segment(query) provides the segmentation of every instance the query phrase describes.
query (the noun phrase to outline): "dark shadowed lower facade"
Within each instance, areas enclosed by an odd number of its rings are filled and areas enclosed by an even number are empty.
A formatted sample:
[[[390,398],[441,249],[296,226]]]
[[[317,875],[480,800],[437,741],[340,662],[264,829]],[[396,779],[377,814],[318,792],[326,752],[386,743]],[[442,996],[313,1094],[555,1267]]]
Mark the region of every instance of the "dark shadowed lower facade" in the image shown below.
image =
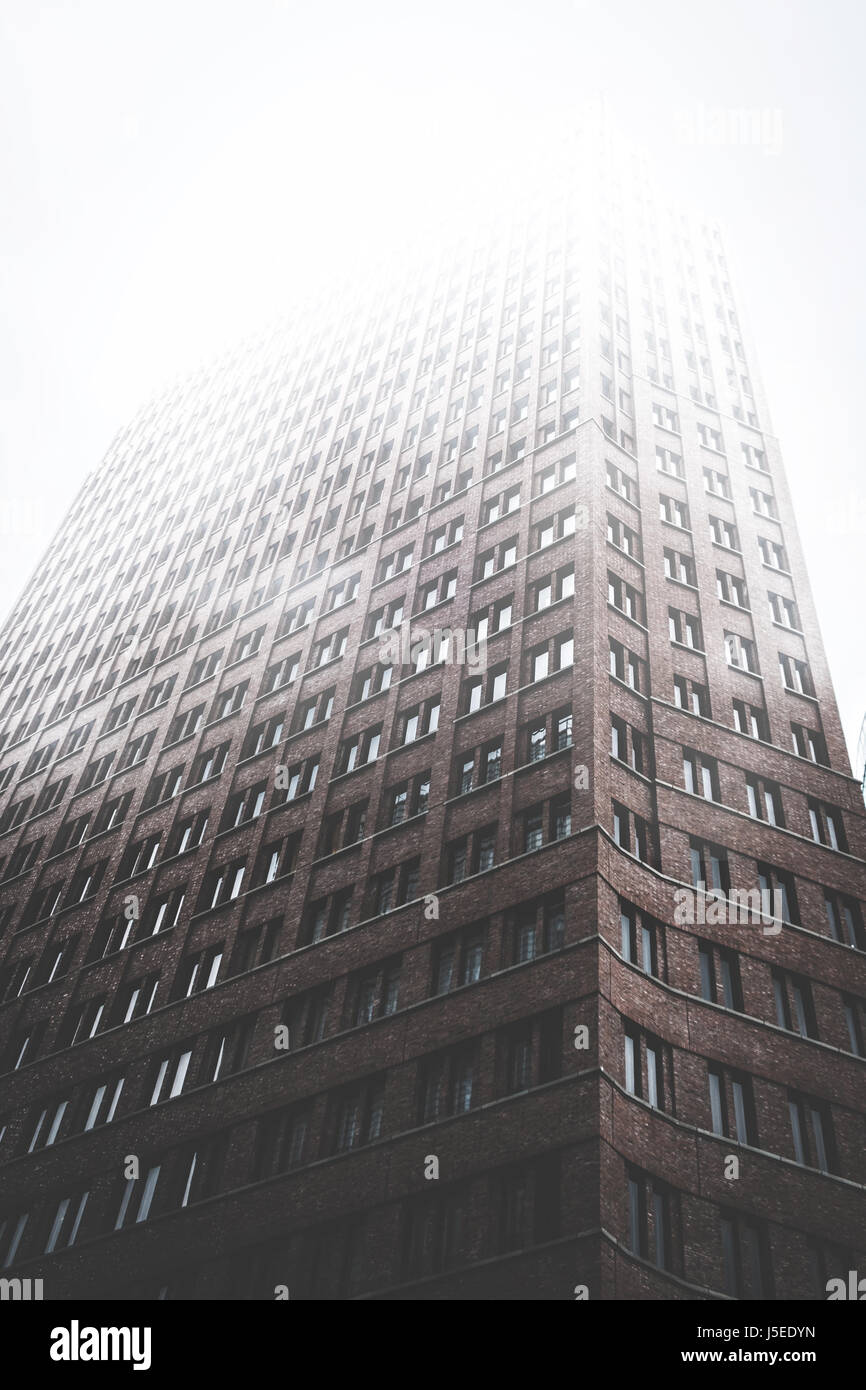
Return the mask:
[[[863,1182],[866,977],[864,801],[851,774],[782,467],[716,226],[654,206],[637,169],[618,179],[594,159],[572,185],[365,303],[326,305],[197,375],[141,412],[94,471],[0,637],[0,1274],[43,1280],[45,1299],[620,1299],[825,1298],[827,1280],[866,1267]]]

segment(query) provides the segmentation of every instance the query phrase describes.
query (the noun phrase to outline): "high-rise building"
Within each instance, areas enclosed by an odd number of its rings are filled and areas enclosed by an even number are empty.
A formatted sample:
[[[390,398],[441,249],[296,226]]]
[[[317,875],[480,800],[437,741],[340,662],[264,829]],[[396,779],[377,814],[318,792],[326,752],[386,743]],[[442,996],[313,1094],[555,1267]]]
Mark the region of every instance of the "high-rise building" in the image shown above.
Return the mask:
[[[224,358],[142,410],[91,477],[0,635],[0,1258],[3,1275],[44,1279],[45,1298],[575,1299],[824,1298],[827,1278],[865,1266],[866,887],[864,805],[852,778],[782,466],[717,226],[655,205],[639,166],[590,158],[580,174],[381,293],[332,303]]]

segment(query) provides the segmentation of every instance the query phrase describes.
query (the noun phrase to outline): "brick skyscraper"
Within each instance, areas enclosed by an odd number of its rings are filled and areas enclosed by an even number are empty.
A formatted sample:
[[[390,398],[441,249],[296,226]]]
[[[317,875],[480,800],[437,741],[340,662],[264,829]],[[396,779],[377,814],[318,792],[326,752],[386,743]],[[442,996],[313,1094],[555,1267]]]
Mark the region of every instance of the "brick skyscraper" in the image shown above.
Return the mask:
[[[218,363],[142,410],[91,477],[0,636],[0,1266],[5,1277],[44,1278],[45,1298],[570,1299],[584,1285],[592,1299],[824,1298],[827,1278],[866,1267],[863,1185],[866,961],[863,799],[851,774],[782,468],[716,227],[655,206],[640,168],[592,158],[568,186],[363,305],[335,304]],[[768,915],[740,922],[728,895],[762,890]]]

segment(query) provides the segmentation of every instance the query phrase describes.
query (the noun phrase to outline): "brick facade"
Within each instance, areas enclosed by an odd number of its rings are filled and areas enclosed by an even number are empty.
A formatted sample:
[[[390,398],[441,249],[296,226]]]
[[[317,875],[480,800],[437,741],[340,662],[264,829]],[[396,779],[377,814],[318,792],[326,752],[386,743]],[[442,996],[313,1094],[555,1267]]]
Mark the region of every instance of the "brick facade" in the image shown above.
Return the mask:
[[[368,302],[321,307],[177,387],[139,413],[91,477],[0,637],[0,1265],[44,1280],[47,1298],[394,1298],[615,1299],[822,1298],[827,1277],[866,1266],[863,1181],[866,960],[863,802],[850,770],[783,472],[716,227],[654,207],[642,181],[590,163],[576,187]],[[484,661],[393,659],[386,640],[410,622],[410,638],[444,628],[485,638]],[[783,921],[723,922],[695,881],[726,892],[784,887]],[[707,921],[680,921],[678,889]]]

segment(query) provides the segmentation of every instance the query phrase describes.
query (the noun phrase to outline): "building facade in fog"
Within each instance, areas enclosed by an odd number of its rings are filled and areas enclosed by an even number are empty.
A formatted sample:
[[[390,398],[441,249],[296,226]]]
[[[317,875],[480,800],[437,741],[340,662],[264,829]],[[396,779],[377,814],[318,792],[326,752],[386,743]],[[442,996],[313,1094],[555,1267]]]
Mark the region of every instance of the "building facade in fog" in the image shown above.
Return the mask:
[[[824,1298],[827,1278],[866,1266],[863,1181],[866,961],[863,799],[851,774],[782,467],[717,227],[655,205],[641,170],[602,160],[384,293],[328,305],[225,358],[141,411],[93,474],[0,635],[0,1261],[4,1275],[44,1279],[45,1298],[573,1299],[582,1286],[592,1299]]]

